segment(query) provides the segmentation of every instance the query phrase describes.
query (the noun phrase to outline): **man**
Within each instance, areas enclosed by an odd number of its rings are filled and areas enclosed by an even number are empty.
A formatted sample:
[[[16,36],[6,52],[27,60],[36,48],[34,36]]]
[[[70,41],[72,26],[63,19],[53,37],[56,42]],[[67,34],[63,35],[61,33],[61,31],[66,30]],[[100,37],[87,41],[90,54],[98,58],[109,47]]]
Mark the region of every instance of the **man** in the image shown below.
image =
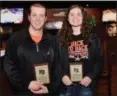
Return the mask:
[[[58,62],[58,46],[55,38],[47,33],[44,29],[44,25],[46,21],[47,17],[47,12],[46,8],[42,5],[38,3],[34,3],[36,4],[32,4],[30,8],[28,18],[30,22],[29,28],[21,31],[19,32],[14,33],[8,41],[7,43],[6,54],[4,62],[4,68],[10,82],[15,91],[16,94],[20,94],[22,96],[26,94],[26,96],[30,94],[38,94],[40,96],[39,94],[46,94],[49,93],[49,95],[55,96],[56,91],[59,83],[59,77],[60,71],[59,73],[60,68]],[[43,82],[44,79],[46,81],[46,79],[49,79],[49,82],[44,82],[46,83]],[[42,74],[40,73],[43,73],[46,72],[46,74],[44,75]],[[40,70],[44,72],[42,72],[39,73]],[[41,74],[40,78],[38,77],[40,76],[39,74]],[[43,80],[41,80],[39,79],[42,78]],[[46,67],[46,68],[44,67],[45,65]],[[46,76],[46,77],[43,76],[47,75]],[[38,69],[41,68],[43,69]]]

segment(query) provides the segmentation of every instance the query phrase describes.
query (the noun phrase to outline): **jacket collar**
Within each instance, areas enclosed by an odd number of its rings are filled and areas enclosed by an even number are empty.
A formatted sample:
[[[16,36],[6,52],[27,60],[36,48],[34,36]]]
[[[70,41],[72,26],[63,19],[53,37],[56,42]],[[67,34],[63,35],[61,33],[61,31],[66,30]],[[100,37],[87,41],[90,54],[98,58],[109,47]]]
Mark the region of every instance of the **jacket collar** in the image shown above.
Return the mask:
[[[26,28],[25,33],[25,40],[28,40],[34,42],[31,37],[30,33],[29,32],[29,28],[30,27]],[[41,41],[49,39],[47,31],[44,29],[43,32],[43,36],[41,40]]]

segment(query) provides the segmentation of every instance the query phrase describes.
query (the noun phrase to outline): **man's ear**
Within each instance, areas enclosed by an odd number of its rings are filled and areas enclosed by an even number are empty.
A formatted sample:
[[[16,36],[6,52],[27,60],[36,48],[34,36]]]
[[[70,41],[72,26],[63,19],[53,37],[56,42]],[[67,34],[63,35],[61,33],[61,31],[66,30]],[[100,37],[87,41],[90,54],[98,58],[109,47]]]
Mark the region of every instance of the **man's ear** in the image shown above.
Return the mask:
[[[30,22],[30,15],[28,13],[28,19]]]

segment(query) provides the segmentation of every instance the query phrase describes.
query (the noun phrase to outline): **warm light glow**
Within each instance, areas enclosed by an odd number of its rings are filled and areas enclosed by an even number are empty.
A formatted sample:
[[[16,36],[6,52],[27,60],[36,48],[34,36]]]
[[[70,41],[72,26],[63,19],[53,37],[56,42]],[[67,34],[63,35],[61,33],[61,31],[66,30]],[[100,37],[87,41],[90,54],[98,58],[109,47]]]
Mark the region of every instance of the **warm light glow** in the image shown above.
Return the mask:
[[[45,27],[48,29],[61,29],[63,22],[61,21],[52,21],[54,22],[50,22],[46,23]]]
[[[3,29],[0,25],[0,33],[3,33]]]
[[[65,16],[65,12],[64,11],[60,11],[62,12],[54,13],[53,16],[59,16],[57,17],[61,16]]]
[[[117,22],[117,10],[113,9],[108,9],[103,11],[102,20],[103,22],[107,22],[112,21]]]

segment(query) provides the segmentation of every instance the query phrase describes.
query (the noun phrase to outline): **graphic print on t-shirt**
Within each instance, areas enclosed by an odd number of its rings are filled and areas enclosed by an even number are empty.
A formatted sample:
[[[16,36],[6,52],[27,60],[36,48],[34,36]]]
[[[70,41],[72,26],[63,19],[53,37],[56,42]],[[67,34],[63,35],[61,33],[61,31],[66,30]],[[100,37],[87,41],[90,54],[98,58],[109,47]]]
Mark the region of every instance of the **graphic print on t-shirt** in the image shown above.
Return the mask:
[[[69,59],[72,59],[72,61],[80,61],[82,59],[88,59],[88,45],[84,45],[83,40],[79,40],[77,41],[72,41],[68,49],[69,57]]]

